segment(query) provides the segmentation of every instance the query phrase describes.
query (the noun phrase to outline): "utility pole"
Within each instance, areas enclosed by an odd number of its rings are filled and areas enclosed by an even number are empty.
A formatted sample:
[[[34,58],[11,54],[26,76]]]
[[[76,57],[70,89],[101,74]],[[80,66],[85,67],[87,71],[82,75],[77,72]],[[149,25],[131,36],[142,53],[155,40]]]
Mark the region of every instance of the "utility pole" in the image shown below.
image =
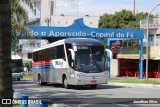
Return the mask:
[[[135,15],[135,0],[134,0],[134,4],[133,15]]]

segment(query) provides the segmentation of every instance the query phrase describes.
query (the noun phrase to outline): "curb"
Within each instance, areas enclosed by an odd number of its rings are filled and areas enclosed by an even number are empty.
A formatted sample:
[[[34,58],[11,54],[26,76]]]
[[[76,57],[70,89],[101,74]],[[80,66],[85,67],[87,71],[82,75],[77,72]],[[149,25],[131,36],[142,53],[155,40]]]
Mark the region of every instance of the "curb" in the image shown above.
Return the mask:
[[[24,78],[21,80],[34,80],[31,78]]]
[[[160,85],[148,84],[144,84],[130,83],[124,83],[112,82],[108,82],[108,85],[115,85],[129,87],[153,87],[160,88]]]

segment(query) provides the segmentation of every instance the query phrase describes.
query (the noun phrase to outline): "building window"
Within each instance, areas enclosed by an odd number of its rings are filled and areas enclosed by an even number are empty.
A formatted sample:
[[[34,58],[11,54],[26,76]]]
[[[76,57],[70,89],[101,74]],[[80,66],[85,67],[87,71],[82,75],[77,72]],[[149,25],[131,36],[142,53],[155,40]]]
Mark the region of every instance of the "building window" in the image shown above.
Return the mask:
[[[40,14],[41,2],[40,1],[37,1],[34,3],[33,10],[35,16],[40,16]]]
[[[149,41],[154,41],[154,35],[149,35]]]
[[[32,59],[32,53],[28,53],[28,59]]]

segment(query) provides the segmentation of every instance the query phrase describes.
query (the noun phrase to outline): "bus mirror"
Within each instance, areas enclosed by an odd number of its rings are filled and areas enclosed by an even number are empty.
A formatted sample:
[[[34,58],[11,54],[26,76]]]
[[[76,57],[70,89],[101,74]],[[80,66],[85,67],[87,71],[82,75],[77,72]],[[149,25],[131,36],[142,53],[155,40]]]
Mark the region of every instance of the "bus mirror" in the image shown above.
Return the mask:
[[[71,67],[75,66],[73,64],[73,60],[71,63]]]
[[[72,60],[75,60],[75,51],[74,53],[73,49],[67,49],[71,52]]]
[[[113,58],[113,54],[111,50],[107,49],[104,50],[109,53],[110,57],[111,60]]]

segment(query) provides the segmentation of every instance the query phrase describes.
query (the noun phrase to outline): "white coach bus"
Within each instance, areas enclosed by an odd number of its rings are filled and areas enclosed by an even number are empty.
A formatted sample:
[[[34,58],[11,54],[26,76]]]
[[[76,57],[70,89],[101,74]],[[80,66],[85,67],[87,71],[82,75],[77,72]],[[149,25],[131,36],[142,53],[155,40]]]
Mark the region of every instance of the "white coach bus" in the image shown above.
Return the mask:
[[[65,88],[69,88],[69,86],[74,85],[88,85],[92,87],[92,88],[96,88],[97,84],[101,84],[108,83],[107,80],[108,78],[106,54],[105,50],[109,50],[104,48],[100,41],[94,39],[86,38],[69,38],[61,40],[60,40],[33,51],[33,60],[32,65],[33,75],[33,79],[34,81],[38,81],[40,85],[43,85],[49,83],[58,83],[63,84]]]

